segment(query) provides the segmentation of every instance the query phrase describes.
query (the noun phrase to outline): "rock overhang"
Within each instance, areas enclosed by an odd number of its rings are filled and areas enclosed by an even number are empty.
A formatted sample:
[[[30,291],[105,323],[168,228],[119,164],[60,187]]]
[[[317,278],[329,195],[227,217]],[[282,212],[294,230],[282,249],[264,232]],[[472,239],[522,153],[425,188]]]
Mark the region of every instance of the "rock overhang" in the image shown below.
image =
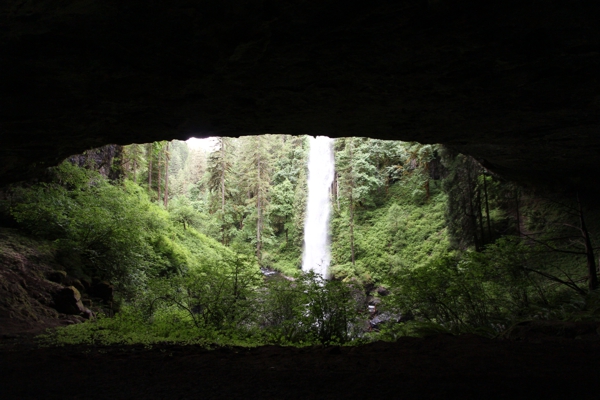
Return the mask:
[[[594,1],[506,1],[496,4],[470,0],[425,0],[379,1],[356,5],[334,0],[320,2],[251,0],[225,1],[113,2],[78,0],[25,2],[9,0],[0,7],[1,97],[0,182],[5,183],[30,176],[72,154],[108,143],[128,144],[194,136],[276,133],[326,135],[331,137],[360,136],[443,144],[477,158],[494,171],[514,180],[600,181],[600,167],[596,159],[600,146],[600,5]]]

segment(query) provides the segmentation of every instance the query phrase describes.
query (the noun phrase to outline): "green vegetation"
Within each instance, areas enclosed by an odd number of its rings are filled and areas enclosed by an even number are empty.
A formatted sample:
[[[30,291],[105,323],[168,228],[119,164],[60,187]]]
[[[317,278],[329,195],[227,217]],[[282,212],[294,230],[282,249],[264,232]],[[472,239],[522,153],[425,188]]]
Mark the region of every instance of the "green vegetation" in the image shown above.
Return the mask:
[[[335,140],[336,177],[331,191],[333,210],[331,225],[332,280],[326,281],[313,274],[300,273],[306,193],[307,140],[303,137],[268,135],[258,137],[218,138],[212,152],[191,148],[181,141],[126,146],[112,169],[121,169],[121,179],[110,181],[90,167],[84,169],[66,162],[50,171],[47,181],[13,187],[2,204],[3,212],[23,231],[48,241],[67,274],[82,281],[108,281],[116,287],[115,303],[101,307],[110,317],[100,312],[95,320],[60,329],[42,338],[47,343],[142,343],[171,342],[256,345],[270,343],[292,345],[361,343],[367,340],[394,340],[397,336],[469,332],[495,337],[516,322],[531,319],[596,320],[600,317],[594,248],[600,217],[587,209],[584,196],[566,194],[559,198],[547,198],[498,179],[469,157],[452,154],[439,146],[356,138]],[[384,318],[369,330],[367,305],[370,301]],[[260,270],[276,270],[283,274],[266,278]]]
[[[49,345],[80,344],[100,344],[104,345],[141,343],[147,345],[166,342],[176,342],[209,346],[220,345],[235,345],[254,346],[264,344],[297,345],[326,344],[342,344],[355,341],[360,332],[357,328],[359,315],[353,295],[353,288],[338,281],[325,281],[313,274],[307,274],[293,282],[283,279],[274,280],[260,285],[260,277],[245,268],[241,272],[243,276],[237,271],[222,272],[216,277],[194,273],[174,279],[154,281],[144,294],[126,306],[112,318],[101,315],[95,320],[87,323],[72,325],[49,333],[40,337],[41,343]]]

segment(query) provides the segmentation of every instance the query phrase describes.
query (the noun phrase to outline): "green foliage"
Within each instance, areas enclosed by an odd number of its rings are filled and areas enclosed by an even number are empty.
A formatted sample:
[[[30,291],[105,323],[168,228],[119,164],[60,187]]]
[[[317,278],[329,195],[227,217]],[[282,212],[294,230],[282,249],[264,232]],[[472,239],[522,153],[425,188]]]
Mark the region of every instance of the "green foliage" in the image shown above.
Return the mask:
[[[190,198],[183,196],[178,196],[169,202],[168,210],[170,219],[178,223],[181,223],[185,230],[189,226],[203,230],[203,221],[202,214],[195,209]]]
[[[448,172],[443,181],[443,188],[448,198],[446,217],[451,244],[454,249],[465,250],[472,247],[479,251],[487,244],[491,243],[503,234],[516,234],[520,233],[519,188],[512,184],[500,181],[483,168],[477,161],[470,157],[445,151],[442,159]]]
[[[179,206],[185,210],[170,217],[169,213],[149,200],[147,194],[138,186],[126,180],[122,186],[112,185],[97,173],[76,167],[68,163],[63,163],[53,171],[53,180],[48,183],[42,183],[26,188],[14,188],[11,214],[20,226],[35,235],[52,240],[72,275],[95,277],[114,282],[120,291],[129,295],[142,288],[149,277],[170,275],[184,272],[192,266],[206,262],[206,256],[228,251],[223,247],[217,248],[216,244],[190,227],[186,230],[180,222],[182,218],[192,218],[185,204]]]
[[[145,233],[150,229],[164,227],[165,216],[157,213],[144,195],[135,185],[127,184],[123,187],[113,186],[97,173],[79,168],[66,162],[54,170],[54,180],[49,183],[41,183],[26,189],[16,189],[13,198],[15,202],[11,208],[11,214],[20,225],[35,235],[54,240],[57,247],[66,257],[82,259],[81,271],[73,271],[121,282],[124,287],[134,284],[137,266],[144,263],[150,250]]]
[[[290,227],[288,226],[293,217],[294,209],[294,188],[291,182],[286,178],[283,182],[273,187],[271,195],[272,200],[269,209],[270,214],[276,225],[278,231],[282,231],[286,232]]]
[[[356,338],[358,332],[354,331],[359,314],[351,285],[338,281],[328,281],[311,272],[307,274],[303,274],[293,281],[283,279],[271,280],[267,286],[264,299],[261,324],[267,341],[280,344],[304,343],[341,344],[348,342]]]
[[[263,344],[302,345],[323,344],[342,344],[352,342],[358,338],[357,319],[359,315],[355,299],[356,289],[344,283],[335,281],[323,281],[319,276],[312,274],[304,275],[295,281],[275,280],[263,285],[255,264],[243,257],[233,258],[208,268],[170,279],[156,279],[151,282],[146,293],[111,319],[102,315],[98,319],[81,324],[61,328],[40,337],[42,343],[48,345],[83,344],[101,344],[105,345],[142,343],[148,345],[161,342],[195,343],[205,345],[242,345],[249,346]]]
[[[307,308],[308,320],[303,324],[309,331],[319,342],[324,344],[339,343],[345,343],[353,338],[353,333],[351,329],[356,322],[357,316],[356,304],[352,295],[351,288],[348,284],[335,280],[326,281],[314,274],[306,274],[300,283],[305,289],[307,297]]]
[[[438,258],[421,267],[395,275],[393,283],[393,295],[385,299],[388,307],[396,312],[415,314],[417,321],[436,324],[453,333],[470,332],[493,337],[500,333],[516,321],[532,319],[552,319],[577,320],[576,315],[585,320],[592,320],[600,314],[595,292],[585,296],[573,289],[568,276],[557,275],[540,260],[540,248],[517,237],[506,236],[489,245],[481,252],[470,251]]]
[[[446,207],[446,197],[434,183],[429,185],[429,199],[425,200],[425,191],[419,192],[423,195],[414,196],[415,189],[421,190],[423,183],[422,179],[415,181],[416,172],[410,173],[406,172],[393,183],[389,184],[386,195],[377,200],[381,205],[372,209],[359,208],[355,209],[354,244],[356,260],[353,266],[350,257],[350,236],[348,208],[343,206],[336,210],[332,223],[332,271],[335,276],[345,279],[357,278],[364,282],[390,282],[390,277],[397,273],[422,266],[430,261],[447,253],[449,245],[444,218]]]
[[[296,277],[301,274],[302,252],[302,248],[286,245],[284,243],[283,247],[269,265],[273,269],[280,272],[286,276],[291,277]]]
[[[150,324],[142,312],[130,306],[125,306],[121,312],[112,317],[108,317],[102,314],[92,321],[76,324],[50,331],[36,338],[42,346],[87,345],[120,345],[143,344],[147,346],[160,343],[174,343],[197,344],[208,346],[213,343],[218,342],[218,338],[212,341],[210,336],[199,334],[197,329],[185,321],[185,315],[175,312],[167,312],[157,313]]]
[[[482,330],[495,332],[503,327],[510,314],[512,304],[508,295],[501,288],[502,284],[490,269],[483,263],[475,262],[468,258],[460,260],[455,257],[448,256],[433,261],[424,266],[396,276],[396,289],[393,296],[389,301],[394,302],[396,307],[405,312],[411,312],[421,319],[438,324],[455,333]]]
[[[340,174],[341,189],[344,194],[343,199],[363,206],[374,206],[372,193],[382,184],[377,168],[376,162],[371,151],[371,139],[363,138],[343,138],[336,142],[336,169]]]
[[[252,316],[251,304],[262,276],[255,263],[245,257],[227,253],[223,259],[213,259],[209,262],[191,269],[185,274],[167,280],[159,279],[152,282],[143,307],[149,309],[149,313],[153,314],[155,309],[162,310],[173,308],[185,313],[197,328],[216,330],[225,329],[242,329],[245,324],[249,323]]]
[[[338,139],[335,143],[337,174],[331,193],[334,210],[331,227],[333,281],[300,272],[306,193],[306,138],[272,136],[220,140],[216,151],[208,154],[190,151],[183,142],[175,142],[167,155],[164,142],[147,146],[145,161],[140,147],[131,147],[124,152],[130,178],[153,183],[145,190],[127,180],[115,186],[91,171],[64,164],[54,170],[52,181],[13,190],[10,213],[21,227],[54,243],[71,273],[111,280],[125,296],[125,305],[115,318],[102,318],[58,331],[44,340],[62,343],[154,343],[164,341],[253,345],[268,343],[291,345],[356,343],[367,340],[394,340],[399,337],[468,332],[494,337],[516,321],[530,319],[595,320],[600,314],[597,292],[584,290],[586,244],[582,243],[582,206],[528,197],[517,186],[498,181],[470,157],[445,153],[443,165],[438,154],[444,152],[439,146],[355,138]],[[382,323],[377,332],[364,332],[364,284],[386,286],[391,293],[378,308],[380,312],[415,316],[413,321]],[[164,208],[150,200],[169,181],[173,186]],[[285,272],[286,277],[264,279],[258,265]],[[591,226],[598,226],[599,217],[585,210]],[[158,182],[159,172],[168,169],[169,177]]]

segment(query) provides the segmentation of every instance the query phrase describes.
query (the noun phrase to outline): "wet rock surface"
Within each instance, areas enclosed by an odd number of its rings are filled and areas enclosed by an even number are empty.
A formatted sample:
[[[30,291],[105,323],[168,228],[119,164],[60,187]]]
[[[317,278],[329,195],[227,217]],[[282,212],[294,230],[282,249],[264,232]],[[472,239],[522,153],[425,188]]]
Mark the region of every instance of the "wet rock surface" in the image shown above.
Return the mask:
[[[457,398],[497,399],[562,398],[596,399],[600,383],[598,379],[600,344],[574,340],[536,343],[490,340],[468,335],[456,337],[442,335],[423,339],[405,338],[395,343],[375,343],[359,347],[334,347],[288,348],[269,346],[251,349],[228,348],[209,351],[196,347],[162,345],[149,349],[140,346],[118,347],[75,347],[36,349],[7,345],[8,338],[0,341],[0,385],[3,399],[66,398],[104,399],[108,398],[185,399],[339,399],[396,398],[442,399]],[[64,376],[69,376],[69,385],[64,384]]]

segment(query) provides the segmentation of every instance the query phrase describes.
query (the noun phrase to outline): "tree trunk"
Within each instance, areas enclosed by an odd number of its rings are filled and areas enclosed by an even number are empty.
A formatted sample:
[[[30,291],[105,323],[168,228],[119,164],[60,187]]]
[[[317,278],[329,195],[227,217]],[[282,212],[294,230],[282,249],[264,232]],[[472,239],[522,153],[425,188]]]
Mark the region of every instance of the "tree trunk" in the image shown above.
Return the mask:
[[[353,138],[350,138],[349,156],[350,168],[350,192],[349,196],[350,210],[350,237],[351,253],[351,257],[352,265],[355,266],[355,257],[354,234],[354,206],[353,199],[354,179],[353,168],[352,164],[353,160]]]
[[[224,138],[221,138],[222,142],[221,143],[221,183],[221,212],[222,212],[221,216],[222,220],[221,222],[222,240],[222,244],[226,245],[225,244],[225,171],[226,167],[225,156],[225,142]]]
[[[490,220],[489,203],[488,197],[487,182],[487,177],[484,172],[483,179],[484,177],[484,194],[485,204],[486,214],[488,233],[488,239],[491,243],[492,239],[491,224]]]
[[[430,163],[426,161],[424,170],[426,177],[426,181],[424,185],[425,186],[426,200],[427,201],[429,201],[430,197],[430,170],[429,172]]]
[[[519,189],[515,188],[515,196],[516,216],[516,225],[518,236],[521,236],[521,230],[520,223],[521,225],[520,216],[520,212],[519,207],[520,209],[519,200],[519,195],[518,190]]]
[[[137,166],[138,150],[137,145],[134,144],[133,146],[134,150],[133,169],[133,180],[136,184],[137,182]]]
[[[165,209],[168,208],[168,179],[169,175],[168,171],[169,167],[169,144],[167,141],[165,152],[165,182],[164,199],[164,203]]]
[[[284,223],[285,237],[286,248],[289,242],[288,231],[287,225],[287,221],[288,219],[286,215],[286,222]]]
[[[479,239],[477,233],[477,224],[474,204],[473,203],[473,190],[471,178],[472,178],[470,164],[466,164],[469,166],[467,170],[467,184],[468,190],[467,197],[468,195],[469,214],[469,218],[474,240],[475,249],[478,253],[480,250],[480,246]]]
[[[476,197],[477,205],[479,224],[479,226],[481,234],[480,238],[482,247],[486,244],[485,237],[485,232],[483,218],[482,206],[481,193],[481,189],[478,184],[477,189],[477,199]]]
[[[158,197],[157,201],[159,205],[161,202],[161,155],[161,151],[159,150],[157,154],[157,191]]]
[[[261,259],[261,227],[262,223],[261,200],[261,195],[260,172],[260,157],[259,155],[258,164],[258,176],[257,199],[257,229],[256,233],[257,237],[257,247],[256,251],[257,257],[259,264]]]
[[[147,147],[148,167],[148,186],[149,194],[151,194],[152,188],[152,143],[149,143]]]
[[[588,290],[591,292],[598,288],[598,279],[594,251],[591,241],[590,235],[585,222],[583,210],[579,195],[577,192],[577,198],[579,210],[579,214],[581,227],[581,231],[585,242],[585,247],[587,263],[588,277]]]
[[[355,266],[355,257],[354,236],[354,207],[353,202],[352,195],[350,195],[350,237],[351,253],[351,257],[352,265]]]
[[[330,190],[331,194],[331,200],[335,205],[335,202],[337,198],[337,175],[334,171],[333,176],[333,182],[331,182],[331,186]]]
[[[336,173],[334,173],[336,188],[336,196],[335,200],[336,200],[338,212],[340,209],[340,192],[338,174]]]

